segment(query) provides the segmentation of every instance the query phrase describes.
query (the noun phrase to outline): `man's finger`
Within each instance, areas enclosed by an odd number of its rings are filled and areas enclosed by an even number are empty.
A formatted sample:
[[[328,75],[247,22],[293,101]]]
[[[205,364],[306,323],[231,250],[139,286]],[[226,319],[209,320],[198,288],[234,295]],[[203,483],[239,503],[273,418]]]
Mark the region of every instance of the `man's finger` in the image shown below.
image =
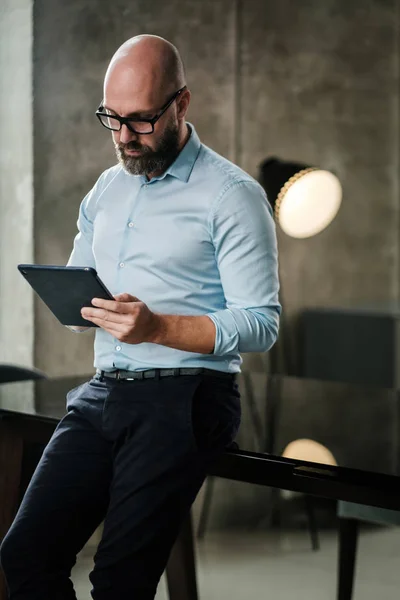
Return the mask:
[[[83,318],[87,318],[91,320],[95,319],[99,319],[105,323],[118,324],[127,324],[127,316],[119,313],[97,308],[84,308],[81,312]]]
[[[125,327],[123,325],[115,324],[111,324],[111,323],[98,318],[91,318],[90,321],[97,325],[101,328],[108,332],[113,336],[118,338],[119,335],[125,331]]]
[[[108,300],[93,298],[91,303],[97,308],[102,308],[112,312],[124,314],[132,312],[132,307],[128,306],[127,302],[112,300]]]

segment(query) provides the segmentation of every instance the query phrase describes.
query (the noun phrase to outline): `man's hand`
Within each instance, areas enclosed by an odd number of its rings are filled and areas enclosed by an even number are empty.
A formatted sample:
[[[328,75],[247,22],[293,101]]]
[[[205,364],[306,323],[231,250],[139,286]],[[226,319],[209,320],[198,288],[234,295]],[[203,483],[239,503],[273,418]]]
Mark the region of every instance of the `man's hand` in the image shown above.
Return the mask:
[[[130,344],[137,344],[145,342],[152,342],[158,334],[159,324],[159,317],[154,313],[142,302],[137,298],[126,293],[115,296],[115,301],[94,298],[91,303],[97,308],[86,307],[81,310],[82,317],[94,323],[122,342]]]
[[[188,316],[166,315],[154,313],[142,302],[137,298],[126,293],[116,296],[114,301],[110,300],[94,299],[92,301],[96,308],[86,307],[81,310],[82,317],[93,322],[119,340],[129,344],[139,344],[145,342],[154,343],[189,352],[208,354],[213,352],[215,342],[216,330],[213,322],[207,315],[197,316]]]

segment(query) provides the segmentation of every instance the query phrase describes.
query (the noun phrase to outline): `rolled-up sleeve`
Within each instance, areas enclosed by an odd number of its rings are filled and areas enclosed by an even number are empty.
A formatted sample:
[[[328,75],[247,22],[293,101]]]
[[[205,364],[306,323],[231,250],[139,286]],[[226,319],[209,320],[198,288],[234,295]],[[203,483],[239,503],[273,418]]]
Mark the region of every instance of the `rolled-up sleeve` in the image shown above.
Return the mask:
[[[210,229],[215,248],[217,262],[225,298],[226,308],[206,315],[214,322],[216,330],[214,354],[221,355],[237,352],[263,352],[269,350],[277,339],[281,309],[278,296],[279,290],[277,244],[275,226],[271,209],[264,191],[256,181],[239,181],[231,184],[217,200],[210,216]]]
[[[93,194],[95,188],[93,188],[81,202],[77,224],[78,232],[75,237],[72,251],[68,261],[67,266],[76,266],[95,267],[95,261],[92,248],[93,234],[93,221],[89,214],[89,202]]]
[[[98,192],[100,178],[92,189],[81,202],[77,223],[78,232],[74,239],[73,248],[66,266],[79,266],[96,268],[96,263],[92,248],[93,236],[93,216],[90,215],[91,209],[91,204],[95,202],[95,196]],[[75,328],[66,326],[75,333],[83,333],[90,328]]]

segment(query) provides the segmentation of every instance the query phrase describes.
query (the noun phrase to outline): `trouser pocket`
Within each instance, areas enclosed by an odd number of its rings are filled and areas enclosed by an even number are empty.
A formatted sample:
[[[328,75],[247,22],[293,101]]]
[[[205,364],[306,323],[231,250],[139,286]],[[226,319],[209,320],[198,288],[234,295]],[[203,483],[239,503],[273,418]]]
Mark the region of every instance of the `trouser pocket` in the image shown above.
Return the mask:
[[[202,452],[219,452],[228,447],[234,439],[240,426],[241,411],[240,402],[240,394],[236,383],[231,380],[221,380],[221,378],[207,376],[199,383],[191,397],[187,399],[187,414],[193,448]]]

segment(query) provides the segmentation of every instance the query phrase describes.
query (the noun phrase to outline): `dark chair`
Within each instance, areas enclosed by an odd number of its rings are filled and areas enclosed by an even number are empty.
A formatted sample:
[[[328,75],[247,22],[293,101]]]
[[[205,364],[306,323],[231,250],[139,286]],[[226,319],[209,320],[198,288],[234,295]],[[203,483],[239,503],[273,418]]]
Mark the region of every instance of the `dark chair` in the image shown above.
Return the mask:
[[[22,366],[12,364],[0,363],[0,383],[8,383],[13,382],[30,380],[47,379],[47,376],[41,371],[35,368],[20,367]]]
[[[385,525],[400,525],[400,511],[392,510],[361,505],[349,502],[340,501],[338,506],[339,526],[339,545],[338,568],[338,577],[337,600],[352,600],[355,574],[358,536],[360,522],[367,522]]]

